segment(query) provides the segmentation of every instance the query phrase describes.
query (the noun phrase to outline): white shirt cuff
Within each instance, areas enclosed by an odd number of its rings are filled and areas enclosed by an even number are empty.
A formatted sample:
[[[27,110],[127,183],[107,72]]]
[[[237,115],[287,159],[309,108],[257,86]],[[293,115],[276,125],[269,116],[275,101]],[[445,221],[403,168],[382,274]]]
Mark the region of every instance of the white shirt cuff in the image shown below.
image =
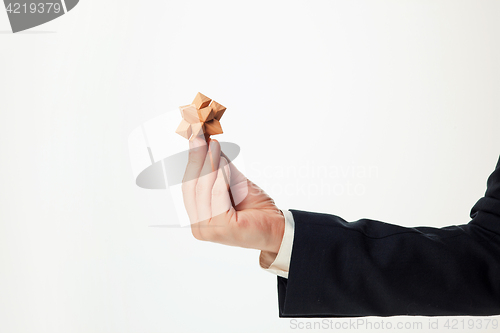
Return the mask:
[[[285,225],[283,238],[280,247],[279,251],[273,261],[274,254],[269,252],[261,251],[259,262],[261,267],[265,270],[271,273],[275,274],[284,278],[288,278],[289,265],[290,263],[293,244],[294,234],[294,221],[293,216],[291,212],[287,210],[282,210],[283,214],[285,218]],[[272,262],[270,265],[266,264],[267,263]]]

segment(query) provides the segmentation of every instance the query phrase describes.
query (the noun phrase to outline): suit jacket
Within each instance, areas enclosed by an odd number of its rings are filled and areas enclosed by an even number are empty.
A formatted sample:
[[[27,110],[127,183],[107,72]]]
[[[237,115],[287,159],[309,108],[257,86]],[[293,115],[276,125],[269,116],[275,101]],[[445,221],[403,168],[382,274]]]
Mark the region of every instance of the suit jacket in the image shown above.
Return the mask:
[[[500,315],[500,159],[495,170],[488,179],[486,193],[471,209],[471,220],[468,224],[441,228],[423,227],[409,228],[367,219],[348,223],[338,216],[291,210],[295,223],[295,232],[288,279],[278,277],[279,317],[333,317],[366,316],[419,315],[433,316],[444,315]]]

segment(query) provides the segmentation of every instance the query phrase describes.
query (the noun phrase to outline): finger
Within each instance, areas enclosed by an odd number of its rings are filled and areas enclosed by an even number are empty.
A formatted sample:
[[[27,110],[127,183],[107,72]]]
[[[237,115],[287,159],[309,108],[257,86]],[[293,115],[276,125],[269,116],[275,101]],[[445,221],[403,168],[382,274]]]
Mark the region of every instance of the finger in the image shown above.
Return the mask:
[[[220,156],[220,144],[215,140],[211,140],[209,146],[201,172],[201,175],[198,179],[196,186],[196,204],[198,221],[208,221],[212,216],[211,203],[212,191],[217,175],[217,170],[219,166]],[[214,166],[215,171],[212,171],[212,163]]]
[[[189,141],[189,145],[190,147],[187,167],[184,175],[183,182],[186,182],[192,180],[196,180],[199,176],[205,160],[207,152],[207,144],[203,137],[197,137]]]
[[[200,138],[195,138],[189,142],[190,149],[189,152],[189,158],[183,180],[182,187],[184,205],[185,207],[191,223],[193,235],[198,239],[200,238],[199,233],[199,227],[192,224],[198,222],[196,203],[196,184],[204,162],[207,150],[205,141]]]
[[[226,158],[221,157],[217,177],[214,184],[212,191],[212,215],[215,216],[228,212],[232,207],[229,193],[228,191],[229,187],[227,174],[229,176],[229,166]]]

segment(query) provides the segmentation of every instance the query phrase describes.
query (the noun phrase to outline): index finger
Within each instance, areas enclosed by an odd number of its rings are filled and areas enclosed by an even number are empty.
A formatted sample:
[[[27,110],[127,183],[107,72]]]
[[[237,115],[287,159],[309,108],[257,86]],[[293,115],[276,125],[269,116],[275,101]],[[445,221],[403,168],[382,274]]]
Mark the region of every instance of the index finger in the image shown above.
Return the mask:
[[[195,223],[197,220],[196,193],[196,187],[198,179],[206,157],[207,149],[206,141],[200,137],[197,137],[189,142],[190,149],[188,162],[184,176],[182,185],[183,199],[185,207],[191,223]]]

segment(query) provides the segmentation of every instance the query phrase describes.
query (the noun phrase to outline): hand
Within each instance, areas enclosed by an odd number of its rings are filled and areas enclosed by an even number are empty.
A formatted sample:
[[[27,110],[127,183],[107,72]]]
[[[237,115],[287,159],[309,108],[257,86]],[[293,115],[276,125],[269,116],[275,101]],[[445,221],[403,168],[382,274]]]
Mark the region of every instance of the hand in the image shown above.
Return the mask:
[[[257,249],[274,253],[278,253],[284,231],[284,217],[271,198],[256,185],[245,177],[228,159],[221,151],[220,144],[215,140],[209,140],[209,144],[200,136],[190,141],[189,161],[185,173],[182,186],[184,204],[191,222],[191,229],[195,239],[209,241],[234,246]]]

